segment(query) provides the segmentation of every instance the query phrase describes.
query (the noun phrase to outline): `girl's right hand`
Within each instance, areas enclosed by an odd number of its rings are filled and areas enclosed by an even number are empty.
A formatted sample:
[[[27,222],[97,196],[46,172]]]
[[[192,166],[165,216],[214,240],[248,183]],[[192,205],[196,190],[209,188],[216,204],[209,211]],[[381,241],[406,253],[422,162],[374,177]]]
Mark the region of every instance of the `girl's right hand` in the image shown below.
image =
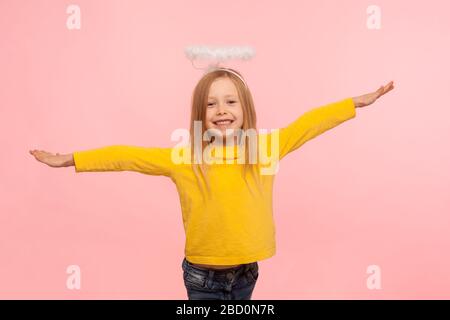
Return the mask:
[[[35,158],[35,159],[41,162],[46,164],[51,167],[63,167],[70,166],[73,161],[72,154],[70,154],[62,155],[58,153],[54,154],[41,150],[31,150],[29,151]]]

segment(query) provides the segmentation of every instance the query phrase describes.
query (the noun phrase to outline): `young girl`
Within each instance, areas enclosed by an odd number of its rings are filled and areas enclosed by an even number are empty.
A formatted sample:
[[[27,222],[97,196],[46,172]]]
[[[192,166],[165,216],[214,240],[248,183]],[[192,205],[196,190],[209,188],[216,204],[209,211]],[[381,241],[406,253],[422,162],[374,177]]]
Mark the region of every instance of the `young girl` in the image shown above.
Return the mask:
[[[186,233],[185,254],[182,264],[185,285],[189,299],[250,299],[258,277],[258,261],[272,257],[275,253],[275,227],[272,214],[272,187],[276,170],[263,174],[262,168],[272,167],[289,153],[297,149],[306,142],[347,120],[355,117],[355,108],[367,106],[394,88],[392,81],[374,92],[352,98],[348,98],[310,110],[285,127],[268,133],[257,133],[258,152],[264,149],[262,143],[266,141],[266,148],[275,158],[268,166],[264,165],[259,157],[256,162],[250,160],[250,134],[244,134],[256,128],[256,115],[251,93],[241,74],[236,70],[228,68],[217,68],[204,75],[195,87],[192,98],[189,144],[183,146],[170,148],[113,145],[91,150],[79,151],[69,154],[54,154],[41,150],[29,150],[37,160],[53,167],[75,166],[75,172],[124,171],[135,171],[151,175],[163,175],[169,177],[176,185],[181,204],[184,228]],[[193,137],[200,128],[200,139]],[[244,159],[243,163],[235,163],[239,159]]]

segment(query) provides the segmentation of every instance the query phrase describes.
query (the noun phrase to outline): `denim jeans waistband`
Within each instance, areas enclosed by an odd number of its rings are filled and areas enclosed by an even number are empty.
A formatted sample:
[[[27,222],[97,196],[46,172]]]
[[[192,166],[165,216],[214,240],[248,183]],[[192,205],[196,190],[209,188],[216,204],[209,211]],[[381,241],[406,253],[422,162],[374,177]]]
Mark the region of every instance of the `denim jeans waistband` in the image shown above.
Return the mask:
[[[244,264],[234,267],[223,269],[211,269],[198,267],[189,262],[185,257],[183,260],[183,265],[184,269],[190,268],[190,271],[195,272],[201,274],[209,274],[210,271],[213,271],[215,275],[219,276],[228,274],[228,273],[232,272],[236,273],[241,270],[245,271],[258,269],[258,267],[257,262],[255,262]]]

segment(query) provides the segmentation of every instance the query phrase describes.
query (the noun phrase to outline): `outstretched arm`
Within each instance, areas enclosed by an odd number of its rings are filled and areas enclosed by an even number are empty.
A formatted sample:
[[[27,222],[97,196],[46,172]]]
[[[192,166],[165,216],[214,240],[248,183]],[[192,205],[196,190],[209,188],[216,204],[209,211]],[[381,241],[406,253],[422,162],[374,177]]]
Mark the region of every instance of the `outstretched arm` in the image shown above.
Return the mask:
[[[134,171],[146,174],[170,176],[173,171],[174,165],[171,159],[171,152],[172,148],[148,147],[131,146],[123,145],[112,145],[95,149],[74,152],[66,155],[54,154],[41,150],[33,150],[29,152],[38,160],[52,167],[60,167],[75,166],[75,172],[81,172],[121,171]]]
[[[377,91],[359,96],[345,99],[312,109],[304,113],[294,121],[285,127],[281,128],[279,132],[279,158],[281,159],[289,153],[297,149],[308,141],[330,129],[346,121],[355,117],[356,113],[355,109],[358,107],[364,107],[370,105],[383,95],[393,89],[393,80],[385,86],[381,86]]]

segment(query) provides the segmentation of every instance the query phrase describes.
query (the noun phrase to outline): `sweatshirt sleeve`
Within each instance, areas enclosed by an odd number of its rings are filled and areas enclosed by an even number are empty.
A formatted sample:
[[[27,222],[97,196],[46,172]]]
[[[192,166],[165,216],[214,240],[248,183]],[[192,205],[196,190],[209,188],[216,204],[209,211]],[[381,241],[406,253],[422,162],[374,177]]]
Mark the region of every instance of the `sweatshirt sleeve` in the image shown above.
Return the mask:
[[[171,176],[174,167],[171,156],[171,152],[172,148],[146,147],[119,145],[113,145],[95,149],[73,152],[74,163],[76,172],[126,171],[134,171],[151,175],[158,175]]]
[[[289,153],[297,149],[306,142],[347,120],[354,118],[356,114],[354,102],[352,98],[347,98],[342,100],[317,107],[306,112],[287,126],[280,129],[279,132],[279,158],[281,159]]]

